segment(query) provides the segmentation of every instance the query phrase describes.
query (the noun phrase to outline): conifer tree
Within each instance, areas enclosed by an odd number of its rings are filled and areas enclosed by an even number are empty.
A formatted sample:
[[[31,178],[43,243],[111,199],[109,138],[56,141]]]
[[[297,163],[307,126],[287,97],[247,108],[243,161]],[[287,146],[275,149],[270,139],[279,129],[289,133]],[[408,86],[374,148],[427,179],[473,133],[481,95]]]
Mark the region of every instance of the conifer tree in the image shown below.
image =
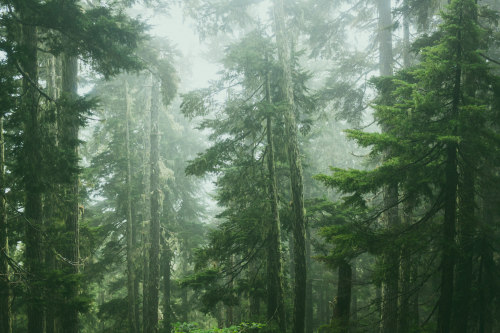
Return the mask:
[[[297,123],[295,117],[295,104],[293,90],[293,85],[291,71],[290,51],[285,18],[285,14],[282,0],[274,0],[274,21],[276,32],[276,39],[277,51],[282,73],[280,85],[283,101],[286,108],[284,115],[285,131],[287,139],[287,149],[290,172],[290,178],[293,208],[293,226],[294,268],[295,272],[294,293],[293,330],[294,333],[303,333],[305,328],[306,275],[305,242],[305,227],[303,185],[302,165],[298,143]]]

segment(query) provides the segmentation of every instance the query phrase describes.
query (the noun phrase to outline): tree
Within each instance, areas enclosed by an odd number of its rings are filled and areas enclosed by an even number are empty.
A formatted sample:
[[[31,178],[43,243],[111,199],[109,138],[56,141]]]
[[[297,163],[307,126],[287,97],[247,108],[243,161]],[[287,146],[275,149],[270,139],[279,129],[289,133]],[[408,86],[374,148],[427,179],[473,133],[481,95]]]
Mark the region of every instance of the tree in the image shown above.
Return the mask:
[[[475,17],[477,8],[475,2],[458,0],[452,2],[443,16],[443,23],[438,31],[432,44],[421,51],[421,63],[410,70],[398,72],[396,79],[385,78],[374,81],[380,92],[380,98],[376,107],[376,117],[387,130],[382,133],[365,133],[361,131],[350,131],[350,135],[364,146],[372,146],[373,152],[382,153],[390,148],[392,156],[372,171],[345,171],[337,170],[332,178],[321,178],[328,184],[339,187],[346,193],[351,193],[349,199],[351,203],[364,204],[364,195],[397,180],[405,194],[402,200],[415,200],[422,203],[425,197],[433,203],[427,206],[422,218],[400,232],[394,231],[393,237],[409,231],[417,225],[427,223],[427,228],[432,228],[428,221],[441,219],[441,233],[438,239],[441,256],[441,289],[438,306],[437,328],[440,333],[451,331],[450,320],[453,313],[461,308],[454,305],[457,298],[453,295],[454,269],[457,256],[455,239],[457,216],[471,216],[471,210],[468,204],[475,201],[469,177],[473,177],[468,168],[474,168],[474,161],[480,161],[495,153],[489,149],[492,145],[488,138],[493,133],[486,123],[490,116],[487,105],[495,104],[494,93],[497,80],[492,74],[487,64],[478,52],[481,31],[478,27]],[[459,230],[468,234],[471,229],[462,225]],[[466,243],[458,245],[460,249],[467,249]],[[469,156],[472,145],[476,154]],[[437,213],[441,210],[444,214],[443,218]],[[464,195],[459,193],[468,193],[466,200]]]
[[[290,170],[290,178],[293,208],[293,235],[295,280],[294,291],[293,333],[303,333],[305,325],[306,277],[305,242],[305,228],[302,166],[298,143],[297,125],[294,110],[295,106],[292,81],[289,43],[285,21],[285,15],[282,0],[274,0],[274,20],[276,32],[276,42],[279,62],[281,67],[282,74],[280,85],[283,102],[286,108],[284,115],[285,125],[285,131],[287,139],[287,147],[288,159]]]

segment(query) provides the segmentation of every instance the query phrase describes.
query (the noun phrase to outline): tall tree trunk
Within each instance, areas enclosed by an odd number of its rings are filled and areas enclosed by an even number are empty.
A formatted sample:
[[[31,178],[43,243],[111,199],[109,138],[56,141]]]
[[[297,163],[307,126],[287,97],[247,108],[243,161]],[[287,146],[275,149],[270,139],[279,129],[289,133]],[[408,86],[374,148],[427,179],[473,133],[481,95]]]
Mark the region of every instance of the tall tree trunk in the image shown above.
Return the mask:
[[[50,232],[58,218],[57,214],[58,208],[58,196],[60,189],[60,185],[55,182],[46,182],[46,195],[44,196],[43,205],[44,223],[46,228],[46,232]],[[47,92],[50,97],[56,101],[59,97],[59,92],[61,85],[57,78],[57,71],[61,71],[59,59],[54,56],[50,56],[48,61]],[[58,306],[57,302],[51,302],[51,297],[54,291],[50,288],[45,288],[45,296],[49,301],[47,302],[45,315],[46,329],[46,333],[56,333],[56,322]],[[58,130],[57,125],[57,121],[44,123],[44,135],[47,137],[46,141],[51,145],[45,149],[50,150],[52,155],[58,148],[58,141],[57,136]],[[53,251],[50,250],[45,252],[45,266],[47,270],[52,271],[56,270],[56,259]],[[47,248],[54,248],[56,245],[52,241],[48,240]],[[52,102],[48,101],[48,106],[53,108]],[[47,118],[51,116],[44,116]]]
[[[182,310],[180,315],[181,317],[181,322],[186,323],[188,322],[189,307],[188,292],[188,287],[181,287],[181,302]],[[189,255],[188,251],[190,250],[190,246],[188,236],[183,240],[182,263],[182,275],[188,274],[189,264],[188,266]],[[252,269],[252,261],[250,264],[250,269]],[[258,321],[256,319],[252,321]]]
[[[144,146],[142,180],[143,191],[142,210],[142,238],[143,278],[143,287],[142,285],[143,299],[142,328],[142,332],[147,332],[148,318],[147,314],[149,309],[148,296],[149,270],[149,240],[148,229],[151,219],[151,194],[150,177],[151,173],[150,158],[151,143],[150,141],[152,124],[151,123],[152,86],[153,82],[152,75],[150,74],[145,84],[150,87],[149,88],[145,98],[143,140],[144,142]]]
[[[404,244],[401,248],[400,260],[401,264],[400,273],[400,287],[401,291],[400,296],[400,310],[398,314],[398,331],[402,333],[410,332],[410,303],[411,293],[418,293],[417,290],[411,290],[411,275],[412,263],[411,261],[409,245]],[[403,17],[403,66],[405,69],[410,67],[410,36],[409,29],[410,25],[409,10],[409,4],[408,0],[404,0],[403,3],[404,10]],[[413,209],[413,205],[406,201],[403,208],[403,223],[407,229],[412,223],[411,216]]]
[[[168,243],[168,236],[164,235],[162,238],[162,254],[163,280],[163,332],[170,333],[172,328],[172,322],[171,299],[171,269],[172,253]]]
[[[8,258],[9,254],[8,231],[8,223],[7,218],[5,190],[6,186],[5,179],[5,148],[3,124],[4,118],[0,116],[0,332],[11,333],[12,331],[12,322],[10,306],[11,290],[9,282],[9,271]]]
[[[305,333],[312,333],[314,324],[313,321],[313,297],[312,290],[313,292],[312,283],[312,276],[308,273],[306,288],[306,305],[305,328]],[[307,271],[311,273],[311,254],[312,256],[311,249],[311,238],[309,222],[306,227],[306,263]]]
[[[498,197],[496,202],[493,197],[497,191],[496,184],[488,184],[482,185],[486,187],[481,190],[484,198],[482,206],[481,222],[480,226],[482,242],[478,242],[481,246],[480,252],[479,271],[479,310],[479,314],[478,333],[493,333],[494,314],[493,310],[494,308],[493,301],[495,297],[493,280],[496,281],[494,270],[495,265],[493,257],[493,248],[488,240],[488,236],[491,232],[491,227],[494,217],[494,213],[497,208]],[[487,170],[487,175],[495,166],[486,166]]]
[[[131,188],[131,164],[130,141],[130,114],[131,104],[129,92],[128,83],[126,79],[124,79],[125,88],[126,118],[125,116],[126,128],[125,138],[127,167],[126,172],[126,212],[127,216],[126,229],[126,240],[127,244],[126,251],[127,269],[128,315],[129,333],[136,333],[138,326],[137,326],[135,309],[136,305],[135,282],[134,248],[133,239],[132,201],[131,194],[132,189]]]
[[[467,143],[463,141],[461,152],[465,159],[462,163],[461,174],[461,185],[459,188],[459,205],[458,226],[459,254],[456,268],[455,305],[454,318],[452,321],[453,325],[452,330],[457,333],[466,333],[468,326],[471,298],[472,276],[472,268],[474,245],[475,220],[474,207],[475,203],[474,178],[474,170],[472,166],[472,157],[467,147]]]
[[[410,256],[410,249],[408,245],[404,244],[401,249],[401,259],[400,282],[401,287],[400,302],[400,310],[398,316],[398,331],[402,333],[410,332],[410,299],[413,293],[419,292],[415,290],[411,290],[411,274],[412,264]],[[408,228],[411,224],[412,205],[406,203],[404,206],[403,219],[405,228]]]
[[[453,304],[454,272],[456,252],[455,251],[456,216],[458,176],[457,167],[458,163],[457,158],[457,144],[454,142],[449,142],[446,148],[446,155],[445,176],[444,193],[445,197],[442,248],[442,258],[441,269],[442,273],[441,280],[441,292],[439,302],[438,322],[437,333],[448,333],[451,329],[451,319]],[[460,99],[462,70],[460,62],[462,57],[462,51],[460,43],[457,43],[456,58],[457,63],[455,71],[454,88],[452,99],[452,120],[458,119]],[[461,33],[458,29],[457,41],[461,41]],[[454,130],[456,135],[456,127]]]
[[[158,83],[152,83],[151,109],[150,164],[151,207],[151,215],[149,239],[150,240],[149,263],[148,300],[148,304],[147,315],[144,320],[146,321],[146,333],[158,333],[158,316],[159,294],[159,271],[160,267],[159,258],[160,236],[160,223],[162,196],[160,185],[159,133],[159,100]]]
[[[353,287],[356,285],[357,279],[357,272],[356,265],[355,263],[351,263],[352,276],[351,277],[352,282],[351,299],[351,306],[350,327],[350,332],[357,332],[358,320],[358,296],[357,289]]]
[[[410,309],[411,307],[409,322],[410,320],[410,327],[419,327],[420,323],[420,317],[419,296],[420,292],[419,290],[415,290],[412,295],[410,299]],[[411,269],[411,273],[410,280],[412,286],[417,286],[418,280],[419,279],[418,275],[419,273],[418,268],[418,262],[412,262]]]
[[[293,333],[303,333],[305,324],[305,314],[306,280],[307,276],[305,254],[305,223],[304,212],[303,181],[301,159],[299,149],[297,126],[295,116],[295,106],[293,92],[293,84],[292,80],[289,43],[287,38],[283,0],[274,0],[274,18],[276,33],[276,40],[279,60],[282,72],[281,90],[284,101],[287,105],[284,116],[290,174],[293,209],[293,230],[295,278],[294,291]]]
[[[272,219],[268,228],[267,245],[267,320],[274,321],[280,332],[286,332],[286,325],[284,301],[283,290],[283,272],[281,256],[281,236],[277,186],[275,170],[273,131],[272,117],[269,113],[267,116],[267,145],[268,153],[267,157],[268,177],[268,190],[270,198],[270,206]],[[270,83],[269,72],[266,75],[266,99],[270,106],[272,104],[270,88]]]
[[[249,263],[249,278],[250,282],[249,301],[249,316],[248,321],[253,322],[259,322],[260,310],[260,298],[258,297],[257,288],[260,288],[259,283],[255,280],[258,274],[259,264],[259,260],[256,258]]]
[[[394,247],[394,245],[389,245],[385,250],[383,256],[384,268],[385,272],[382,287],[382,332],[387,333],[397,333],[397,327],[399,266],[399,249]],[[393,70],[392,33],[392,25],[391,4],[391,0],[378,0],[378,7],[379,19],[378,23],[379,33],[379,63],[381,76],[393,76]],[[388,185],[384,191],[384,206],[387,210],[385,216],[388,229],[393,229],[399,224],[398,207],[398,184],[394,183]],[[386,152],[387,157],[391,157],[391,151]]]
[[[349,333],[349,324],[351,303],[352,281],[352,268],[350,264],[346,261],[342,261],[339,265],[338,272],[338,287],[336,301],[334,307],[332,321],[334,332],[345,333]]]
[[[29,284],[27,306],[28,332],[33,333],[44,333],[44,317],[42,305],[43,300],[42,289],[37,285],[40,281],[43,265],[43,257],[41,233],[43,216],[42,201],[43,185],[41,172],[42,168],[42,149],[40,113],[38,101],[39,95],[35,86],[38,82],[38,65],[37,50],[38,38],[36,26],[27,24],[22,26],[22,38],[21,45],[23,49],[23,57],[19,60],[25,75],[23,79],[22,110],[24,118],[24,165],[25,209],[26,235],[25,239],[26,247],[25,255],[27,271],[29,275]],[[23,22],[30,22],[30,17],[25,12],[29,9],[24,8],[20,11]]]
[[[64,197],[65,227],[69,242],[64,247],[64,254],[68,262],[64,263],[66,274],[73,275],[79,273],[79,235],[78,178],[78,144],[79,122],[79,112],[72,106],[63,108],[61,116],[62,121],[60,145],[65,152],[68,159],[69,171],[67,182],[64,187]],[[77,97],[77,77],[78,67],[77,58],[63,53],[62,60],[62,93],[64,98],[69,102],[75,101]],[[65,333],[76,333],[79,331],[78,324],[78,310],[76,306],[72,305],[65,308],[61,318],[62,322],[62,328]],[[74,278],[68,287],[68,293],[65,301],[71,304],[78,295],[78,281]]]

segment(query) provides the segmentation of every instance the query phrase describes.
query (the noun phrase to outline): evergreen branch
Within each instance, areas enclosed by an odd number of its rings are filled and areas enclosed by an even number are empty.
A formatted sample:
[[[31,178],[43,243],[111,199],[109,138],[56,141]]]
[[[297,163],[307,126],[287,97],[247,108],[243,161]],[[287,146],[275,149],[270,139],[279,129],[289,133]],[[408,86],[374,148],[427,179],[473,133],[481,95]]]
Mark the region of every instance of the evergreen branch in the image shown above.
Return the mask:
[[[20,73],[30,84],[31,85],[44,97],[48,100],[56,104],[58,103],[53,99],[53,98],[48,95],[39,87],[37,83],[33,81],[29,75],[23,70],[17,60],[14,63],[16,67]]]
[[[500,61],[498,61],[489,57],[483,53],[479,53],[480,57],[481,56],[487,60],[494,63],[498,65],[500,65]]]

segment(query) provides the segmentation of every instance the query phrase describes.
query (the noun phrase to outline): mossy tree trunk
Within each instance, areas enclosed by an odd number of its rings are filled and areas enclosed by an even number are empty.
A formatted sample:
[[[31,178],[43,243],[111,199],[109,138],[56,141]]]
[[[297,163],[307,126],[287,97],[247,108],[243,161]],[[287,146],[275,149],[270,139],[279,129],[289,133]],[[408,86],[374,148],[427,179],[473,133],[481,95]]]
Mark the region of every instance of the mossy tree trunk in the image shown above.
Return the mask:
[[[124,83],[124,97],[126,106],[125,109],[126,114],[125,119],[126,124],[125,129],[125,136],[126,164],[127,162],[126,171],[126,240],[127,282],[128,317],[129,333],[138,333],[138,326],[136,320],[136,305],[135,282],[135,251],[133,241],[133,228],[134,230],[132,214],[132,188],[131,163],[131,156],[130,145],[131,99],[127,80],[125,78]]]
[[[286,106],[284,114],[285,128],[290,175],[291,188],[293,211],[293,237],[295,277],[294,290],[293,333],[303,333],[305,326],[306,279],[307,278],[305,252],[305,222],[304,213],[303,180],[301,159],[299,149],[297,125],[295,115],[295,106],[293,92],[293,85],[291,72],[290,51],[285,19],[283,0],[274,0],[274,18],[278,56],[282,73],[280,85],[283,101]]]
[[[27,317],[28,333],[43,333],[44,327],[43,297],[41,283],[41,277],[43,266],[42,235],[43,220],[42,197],[43,192],[42,171],[42,154],[41,123],[39,105],[39,94],[35,86],[38,82],[38,58],[37,54],[38,40],[37,27],[26,24],[21,27],[22,33],[20,45],[23,51],[19,62],[24,72],[23,76],[21,110],[23,114],[23,148],[25,203],[25,241],[26,245],[25,256],[29,282],[27,302]],[[21,5],[20,11],[22,22],[30,22],[29,10]]]
[[[286,325],[284,301],[283,290],[283,268],[281,257],[281,234],[277,185],[275,169],[275,160],[273,136],[273,124],[271,114],[268,114],[266,122],[267,140],[267,149],[268,187],[271,215],[272,219],[268,227],[267,246],[267,319],[275,322],[280,332],[286,332]],[[265,85],[266,89],[266,99],[270,107],[272,103],[271,97],[269,72],[267,73]]]
[[[67,235],[64,254],[67,260],[64,264],[64,271],[69,275],[74,275],[79,273],[79,210],[78,197],[79,193],[78,158],[78,138],[80,122],[79,117],[79,112],[70,104],[77,99],[77,83],[78,65],[77,58],[63,53],[62,60],[62,97],[66,99],[67,104],[61,111],[60,145],[66,155],[66,163],[68,167],[66,182],[63,187],[64,194],[63,209],[65,217],[65,226]],[[79,290],[78,279],[72,279],[68,284],[68,290],[66,298],[66,304],[61,316],[62,330],[66,333],[76,333],[79,331],[78,320],[78,308],[75,301],[78,296]]]
[[[398,305],[399,262],[399,248],[393,245],[388,245],[383,254],[384,276],[382,286],[382,332],[387,333],[397,333]],[[377,0],[379,18],[378,22],[379,36],[379,64],[381,76],[393,76],[392,28],[391,0]],[[398,183],[393,183],[385,187],[383,199],[386,212],[385,216],[386,228],[393,229],[399,224],[398,205]],[[386,158],[390,158],[392,152],[386,151]]]
[[[8,258],[9,254],[8,231],[8,226],[6,205],[5,160],[5,146],[3,124],[4,118],[0,116],[0,332],[11,333],[12,331],[12,320],[10,307],[11,291],[9,280],[9,271]]]
[[[151,214],[149,240],[150,240],[149,261],[148,302],[148,306],[144,320],[146,323],[146,329],[145,333],[158,333],[158,327],[159,286],[160,268],[159,256],[160,252],[160,222],[162,198],[162,192],[160,186],[160,167],[159,144],[159,95],[157,83],[153,82],[151,101],[151,125],[150,148],[150,175],[151,197]]]

